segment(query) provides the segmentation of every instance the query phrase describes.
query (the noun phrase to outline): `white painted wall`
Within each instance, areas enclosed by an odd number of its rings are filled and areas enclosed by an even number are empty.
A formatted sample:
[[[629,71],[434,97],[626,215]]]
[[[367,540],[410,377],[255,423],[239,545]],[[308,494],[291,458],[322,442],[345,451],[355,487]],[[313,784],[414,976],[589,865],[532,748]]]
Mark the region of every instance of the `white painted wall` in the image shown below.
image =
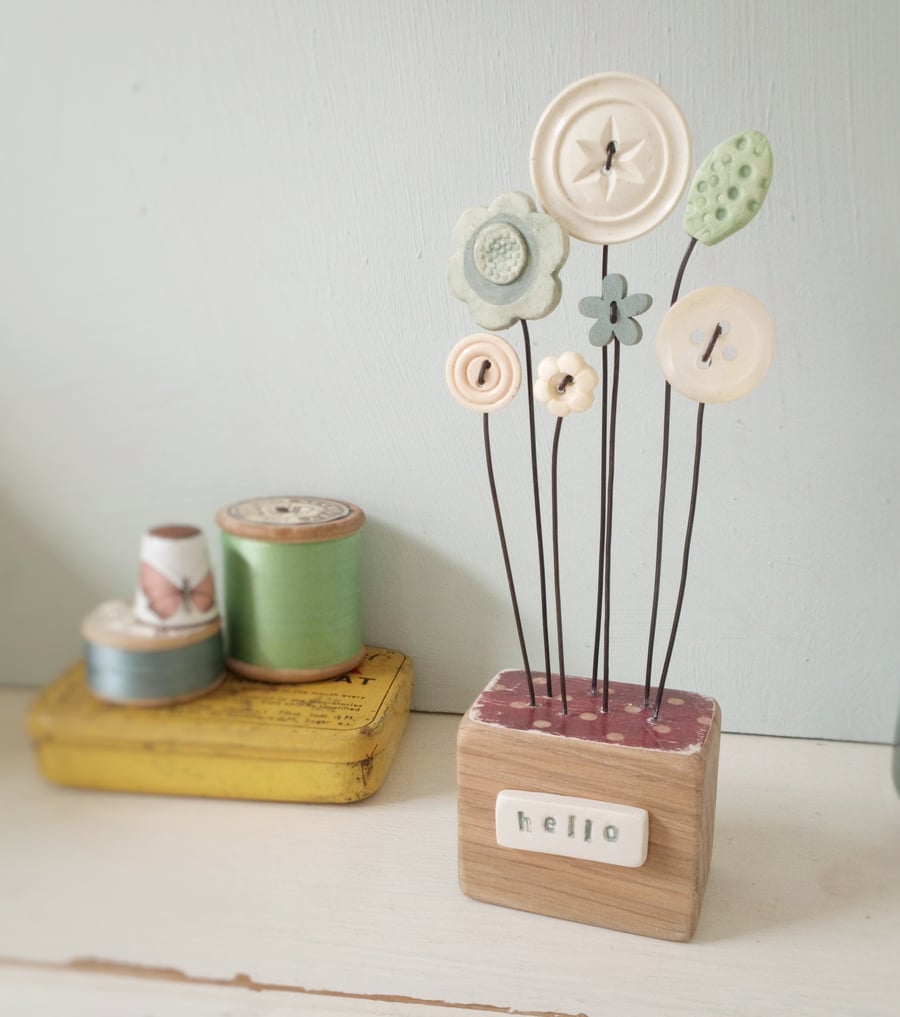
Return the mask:
[[[460,410],[443,388],[443,363],[450,346],[476,326],[444,285],[450,230],[460,210],[510,189],[527,190],[531,131],[547,103],[569,82],[600,69],[626,69],[658,80],[679,101],[693,128],[696,159],[738,128],[760,127],[777,153],[773,192],[758,220],[736,238],[694,256],[684,285],[740,284],[769,305],[780,331],[780,350],[768,381],[745,402],[709,409],[693,564],[670,684],[715,694],[729,730],[890,741],[898,708],[897,342],[897,3],[809,2],[346,2],[67,2],[0,5],[0,329],[3,678],[41,685],[79,652],[78,621],[100,600],[132,589],[141,530],[167,520],[198,522],[215,544],[214,511],[238,498],[285,491],[347,497],[366,508],[365,597],[368,641],[403,649],[416,658],[419,708],[460,712],[497,668],[516,665],[517,651],[483,469],[479,419]],[[679,213],[648,237],[611,252],[611,267],[657,297],[642,346],[623,354],[613,595],[613,678],[641,681],[649,613],[662,388],[652,343],[684,244]],[[566,663],[573,674],[589,668],[595,522],[599,417],[574,419],[562,432]],[[521,586],[533,586],[523,397],[495,423],[498,475]],[[599,249],[573,243],[560,310],[533,328],[537,357],[571,347],[592,353],[577,299],[598,289]],[[662,619],[672,612],[690,468],[694,405],[675,402],[668,551]],[[530,632],[538,633],[537,603],[525,603]],[[548,459],[552,421],[543,426],[541,461]]]

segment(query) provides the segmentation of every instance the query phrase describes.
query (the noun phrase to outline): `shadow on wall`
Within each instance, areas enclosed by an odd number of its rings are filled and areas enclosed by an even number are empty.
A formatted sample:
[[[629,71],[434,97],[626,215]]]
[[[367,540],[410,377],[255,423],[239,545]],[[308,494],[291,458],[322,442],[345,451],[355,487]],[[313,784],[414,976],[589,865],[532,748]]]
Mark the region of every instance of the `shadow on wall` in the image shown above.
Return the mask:
[[[0,503],[0,583],[2,587],[2,610],[0,614],[0,644],[3,660],[0,684],[45,686],[78,658],[81,652],[80,625],[84,617],[104,597],[56,551],[52,548],[5,503]]]
[[[508,640],[516,637],[511,616],[508,625],[484,625],[484,618],[505,618],[509,606],[450,558],[407,533],[370,517],[366,525],[362,556],[363,617],[366,641],[400,651],[413,658],[416,684],[412,708],[436,712],[462,713],[501,666],[517,666],[518,656],[510,652]]]

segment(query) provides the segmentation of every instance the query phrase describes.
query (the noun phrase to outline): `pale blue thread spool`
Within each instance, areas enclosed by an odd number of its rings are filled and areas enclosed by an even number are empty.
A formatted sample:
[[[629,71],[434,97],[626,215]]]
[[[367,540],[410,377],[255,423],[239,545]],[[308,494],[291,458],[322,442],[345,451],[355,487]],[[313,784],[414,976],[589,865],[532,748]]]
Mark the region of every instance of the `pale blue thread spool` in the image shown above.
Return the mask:
[[[215,688],[226,676],[219,618],[196,628],[171,629],[155,628],[137,620],[132,607],[122,601],[110,601],[97,608],[82,624],[87,682],[90,690],[97,698],[116,705],[157,706],[183,702],[203,695]]]

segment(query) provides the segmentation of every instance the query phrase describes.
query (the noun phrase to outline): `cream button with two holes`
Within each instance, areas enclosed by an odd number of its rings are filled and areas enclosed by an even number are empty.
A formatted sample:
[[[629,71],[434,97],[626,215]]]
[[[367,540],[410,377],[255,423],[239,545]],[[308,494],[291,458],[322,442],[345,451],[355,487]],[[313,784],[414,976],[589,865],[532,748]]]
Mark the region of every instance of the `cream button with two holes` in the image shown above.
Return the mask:
[[[631,74],[608,72],[583,79],[566,88],[547,108],[535,129],[531,150],[531,171],[534,188],[544,208],[572,235],[591,244],[612,244],[624,242],[647,233],[673,211],[688,182],[692,155],[691,138],[686,119],[674,100],[655,83]]]
[[[701,403],[719,403],[731,401],[749,393],[762,381],[772,361],[775,347],[775,329],[773,320],[764,306],[747,292],[733,287],[713,286],[694,291],[675,303],[663,318],[657,337],[657,355],[664,374],[673,388],[689,398]],[[721,334],[715,336],[718,325]]]

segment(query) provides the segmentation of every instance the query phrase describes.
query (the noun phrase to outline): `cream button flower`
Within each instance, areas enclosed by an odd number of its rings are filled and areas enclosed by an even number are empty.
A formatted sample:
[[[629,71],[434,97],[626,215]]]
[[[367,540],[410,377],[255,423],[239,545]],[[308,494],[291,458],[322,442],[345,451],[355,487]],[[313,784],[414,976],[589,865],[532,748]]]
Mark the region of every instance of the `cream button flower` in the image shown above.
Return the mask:
[[[766,308],[752,295],[735,287],[711,286],[696,290],[676,302],[663,317],[657,336],[657,357],[665,375],[672,387],[689,398],[702,403],[724,403],[740,398],[755,389],[765,376],[774,356],[776,337],[774,322]]]
[[[499,196],[488,208],[478,207],[467,209],[459,219],[453,231],[454,248],[449,267],[448,282],[453,293],[468,304],[474,320],[484,329],[504,330],[520,319],[538,319],[550,314],[559,303],[562,288],[557,274],[568,257],[568,235],[552,217],[537,211],[531,198],[519,192],[510,192]]]
[[[448,387],[454,398],[465,408],[485,413],[501,409],[511,401],[520,387],[521,379],[521,367],[518,357],[510,344],[500,337],[488,334],[478,334],[464,338],[453,348],[446,363],[445,376]]]
[[[568,352],[557,358],[552,356],[542,359],[538,369],[538,379],[534,385],[534,395],[539,401],[546,403],[550,412],[559,417],[585,411],[592,405],[594,396],[593,392],[599,381],[596,371],[588,365],[578,353]]]
[[[650,231],[673,212],[689,180],[691,161],[691,139],[686,119],[674,100],[659,86],[643,77],[615,72],[603,72],[573,83],[553,100],[540,119],[533,138],[531,150],[531,173],[534,190],[543,207],[574,237],[592,244],[614,244],[632,240]]]

